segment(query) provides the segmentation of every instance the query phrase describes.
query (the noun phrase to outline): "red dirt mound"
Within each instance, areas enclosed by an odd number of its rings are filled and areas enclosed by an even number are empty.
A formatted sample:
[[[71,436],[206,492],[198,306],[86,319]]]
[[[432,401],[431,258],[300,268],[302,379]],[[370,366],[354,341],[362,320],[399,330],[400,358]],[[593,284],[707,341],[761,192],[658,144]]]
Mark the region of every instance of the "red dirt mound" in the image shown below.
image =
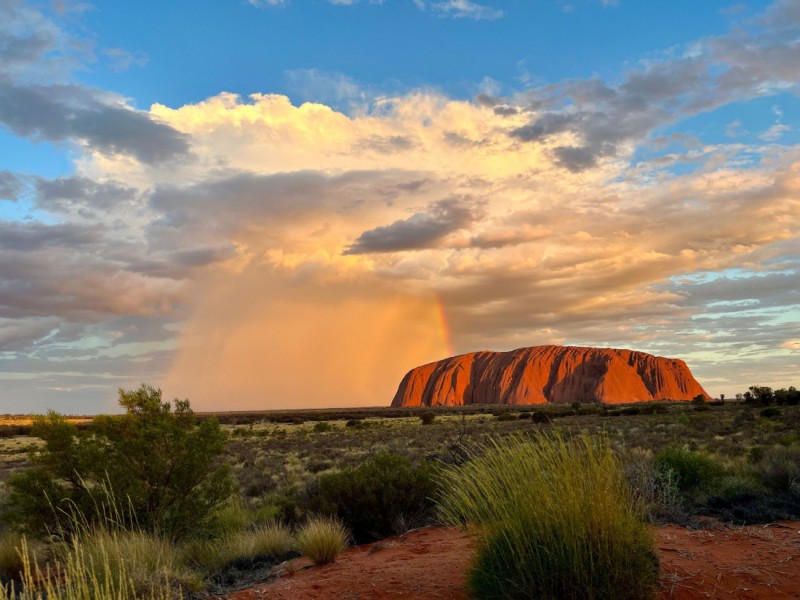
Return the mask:
[[[433,599],[466,600],[465,575],[472,557],[473,547],[470,537],[455,529],[427,528],[370,545],[351,548],[344,552],[333,565],[312,568],[304,558],[293,561],[283,567],[281,576],[271,582],[228,596],[228,600],[344,600]],[[738,529],[689,530],[675,526],[658,528],[656,535],[662,569],[662,584],[658,600],[697,600],[701,599],[762,600],[800,599],[800,523],[789,522]]]
[[[477,352],[449,358],[413,369],[404,377],[392,402],[393,407],[482,404],[528,404],[584,402],[623,403],[662,400],[690,400],[699,395],[710,399],[682,360],[666,358],[629,350],[555,346],[538,346],[506,352]]]

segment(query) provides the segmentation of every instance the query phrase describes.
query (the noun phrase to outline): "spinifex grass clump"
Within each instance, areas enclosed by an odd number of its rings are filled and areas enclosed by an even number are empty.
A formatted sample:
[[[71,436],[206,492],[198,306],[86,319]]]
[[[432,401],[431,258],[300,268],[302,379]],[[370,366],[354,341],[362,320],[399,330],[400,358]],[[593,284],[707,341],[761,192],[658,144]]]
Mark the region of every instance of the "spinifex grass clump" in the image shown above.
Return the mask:
[[[332,563],[340,553],[347,547],[350,537],[349,533],[342,523],[337,519],[321,517],[312,517],[297,533],[297,547],[301,553],[317,565]]]
[[[483,600],[501,599],[608,599],[629,600],[651,598],[658,582],[658,563],[651,534],[626,484],[621,468],[606,444],[583,436],[566,441],[563,437],[538,434],[532,437],[516,437],[478,448],[469,462],[443,473],[443,496],[440,503],[441,514],[449,523],[477,525],[482,536],[468,581],[474,596]]]

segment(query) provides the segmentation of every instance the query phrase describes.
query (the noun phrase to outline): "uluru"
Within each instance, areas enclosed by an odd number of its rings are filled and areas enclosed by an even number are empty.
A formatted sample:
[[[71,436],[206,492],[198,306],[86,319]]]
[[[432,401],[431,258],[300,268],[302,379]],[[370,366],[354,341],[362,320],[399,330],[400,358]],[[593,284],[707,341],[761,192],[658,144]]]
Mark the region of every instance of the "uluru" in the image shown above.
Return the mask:
[[[476,404],[496,404],[519,405],[554,403],[601,403],[612,404],[657,401],[687,401],[701,395],[705,400],[711,398],[696,380],[683,360],[624,349],[546,345],[518,349],[505,352],[480,351],[452,357],[414,368],[403,379],[392,402],[392,407],[437,406],[452,406]]]

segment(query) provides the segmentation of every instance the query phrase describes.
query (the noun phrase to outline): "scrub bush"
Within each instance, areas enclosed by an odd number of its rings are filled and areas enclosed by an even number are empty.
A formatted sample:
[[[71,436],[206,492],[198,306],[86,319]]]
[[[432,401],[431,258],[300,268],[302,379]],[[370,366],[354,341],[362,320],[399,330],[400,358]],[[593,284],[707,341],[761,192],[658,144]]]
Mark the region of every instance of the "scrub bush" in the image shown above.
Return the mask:
[[[450,523],[475,525],[482,535],[469,576],[469,586],[474,597],[482,600],[519,599],[600,599],[639,600],[653,596],[658,582],[659,570],[652,535],[626,483],[622,470],[607,445],[584,438],[566,439],[536,433],[532,439],[519,437],[481,447],[470,461],[461,466],[444,471],[442,478],[441,516]]]

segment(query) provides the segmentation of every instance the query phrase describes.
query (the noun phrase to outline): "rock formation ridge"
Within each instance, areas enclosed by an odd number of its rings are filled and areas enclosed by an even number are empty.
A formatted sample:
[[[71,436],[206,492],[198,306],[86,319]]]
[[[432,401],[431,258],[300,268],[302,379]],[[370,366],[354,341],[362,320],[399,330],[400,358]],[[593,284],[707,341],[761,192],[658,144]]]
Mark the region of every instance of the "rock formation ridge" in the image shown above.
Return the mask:
[[[668,400],[687,401],[699,395],[711,399],[694,377],[684,361],[630,350],[546,345],[501,352],[480,351],[452,357],[412,369],[404,377],[392,402],[392,407],[485,404],[501,404],[518,405],[552,403],[599,402],[611,404]]]

